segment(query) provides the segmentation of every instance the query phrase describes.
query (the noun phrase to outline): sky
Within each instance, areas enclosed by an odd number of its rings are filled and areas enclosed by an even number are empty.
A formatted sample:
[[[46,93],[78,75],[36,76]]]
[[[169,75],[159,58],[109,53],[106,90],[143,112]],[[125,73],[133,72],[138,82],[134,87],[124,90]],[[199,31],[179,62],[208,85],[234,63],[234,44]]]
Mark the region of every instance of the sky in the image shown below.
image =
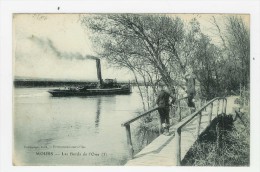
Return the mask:
[[[14,37],[13,39],[14,69],[14,74],[16,77],[29,78],[46,78],[55,79],[78,80],[97,80],[96,71],[96,61],[92,59],[81,60],[87,55],[96,56],[89,39],[89,32],[81,26],[78,14],[31,14],[17,14],[13,16],[13,32]],[[103,78],[117,78],[121,80],[126,80],[125,75],[127,75],[131,78],[127,71],[118,71],[118,69],[109,68],[107,63],[102,60],[102,72]]]
[[[79,14],[13,14],[13,53],[14,77],[30,78],[44,78],[66,80],[97,80],[96,63],[94,59],[84,57],[87,55],[96,56],[95,47],[93,47],[89,38],[91,32],[80,24]],[[126,81],[134,78],[127,70],[121,70],[110,67],[104,60],[101,60],[102,68],[102,75],[103,79],[108,78],[115,78]],[[212,15],[200,14],[179,14],[177,15],[187,22],[195,16],[201,24],[202,31],[210,35],[214,38],[212,31],[210,22]],[[220,25],[224,25],[221,19],[221,14],[216,16]],[[244,17],[249,23],[249,16],[245,16]]]

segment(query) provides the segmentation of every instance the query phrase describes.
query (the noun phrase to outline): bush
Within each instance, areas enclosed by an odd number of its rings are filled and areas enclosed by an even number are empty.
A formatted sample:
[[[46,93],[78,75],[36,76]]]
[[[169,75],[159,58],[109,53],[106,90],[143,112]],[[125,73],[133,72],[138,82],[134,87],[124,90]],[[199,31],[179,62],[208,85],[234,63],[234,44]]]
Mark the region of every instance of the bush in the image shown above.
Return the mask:
[[[231,116],[219,116],[205,132],[205,133],[201,134],[200,138],[196,141],[192,147],[188,152],[182,161],[182,165],[187,166],[249,166],[250,156],[250,134],[249,125],[242,125],[241,121],[237,121],[233,122]],[[244,115],[243,117],[245,121],[250,121],[247,119],[249,115]]]

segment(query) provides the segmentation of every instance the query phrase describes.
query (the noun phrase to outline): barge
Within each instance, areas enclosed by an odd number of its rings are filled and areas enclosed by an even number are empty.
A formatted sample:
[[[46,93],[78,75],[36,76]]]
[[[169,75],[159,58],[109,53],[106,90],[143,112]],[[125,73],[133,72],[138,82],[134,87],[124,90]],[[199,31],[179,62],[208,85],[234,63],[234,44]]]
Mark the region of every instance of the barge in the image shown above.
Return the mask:
[[[108,95],[125,94],[129,94],[132,92],[130,83],[128,84],[118,84],[116,80],[117,79],[106,79],[103,81],[101,73],[101,70],[100,59],[97,58],[96,60],[97,74],[99,82],[95,85],[88,85],[81,87],[71,88],[73,87],[61,89],[52,89],[47,91],[53,96],[56,97],[77,96],[87,96],[104,95]]]

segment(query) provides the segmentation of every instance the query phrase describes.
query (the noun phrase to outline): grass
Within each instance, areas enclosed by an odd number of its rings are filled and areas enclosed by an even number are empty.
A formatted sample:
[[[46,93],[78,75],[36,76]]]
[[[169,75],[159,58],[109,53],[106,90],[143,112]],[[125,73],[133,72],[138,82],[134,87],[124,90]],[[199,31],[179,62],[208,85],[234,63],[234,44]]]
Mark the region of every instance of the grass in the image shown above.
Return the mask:
[[[248,121],[249,116],[246,112],[243,117],[243,121],[247,121],[247,125],[245,127],[238,118],[234,123],[232,115],[220,115],[213,121],[211,126],[206,130],[194,144],[183,159],[182,164],[184,166],[249,166],[250,162],[250,129]]]
[[[135,153],[139,152],[141,150],[147,145],[152,142],[155,138],[159,136],[159,116],[155,114],[153,114],[139,120],[136,125],[133,134],[134,139],[133,140],[134,149]],[[155,111],[154,113],[156,113]]]

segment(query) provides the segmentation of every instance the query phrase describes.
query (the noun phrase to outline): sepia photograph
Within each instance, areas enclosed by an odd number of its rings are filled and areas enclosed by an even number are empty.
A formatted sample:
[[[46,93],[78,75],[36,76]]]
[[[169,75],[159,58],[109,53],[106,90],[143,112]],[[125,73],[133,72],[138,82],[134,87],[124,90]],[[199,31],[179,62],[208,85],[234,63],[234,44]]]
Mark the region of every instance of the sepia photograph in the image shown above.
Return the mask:
[[[250,14],[200,13],[103,13],[70,13],[16,13],[12,15],[13,35],[13,166],[134,166],[250,166]]]

